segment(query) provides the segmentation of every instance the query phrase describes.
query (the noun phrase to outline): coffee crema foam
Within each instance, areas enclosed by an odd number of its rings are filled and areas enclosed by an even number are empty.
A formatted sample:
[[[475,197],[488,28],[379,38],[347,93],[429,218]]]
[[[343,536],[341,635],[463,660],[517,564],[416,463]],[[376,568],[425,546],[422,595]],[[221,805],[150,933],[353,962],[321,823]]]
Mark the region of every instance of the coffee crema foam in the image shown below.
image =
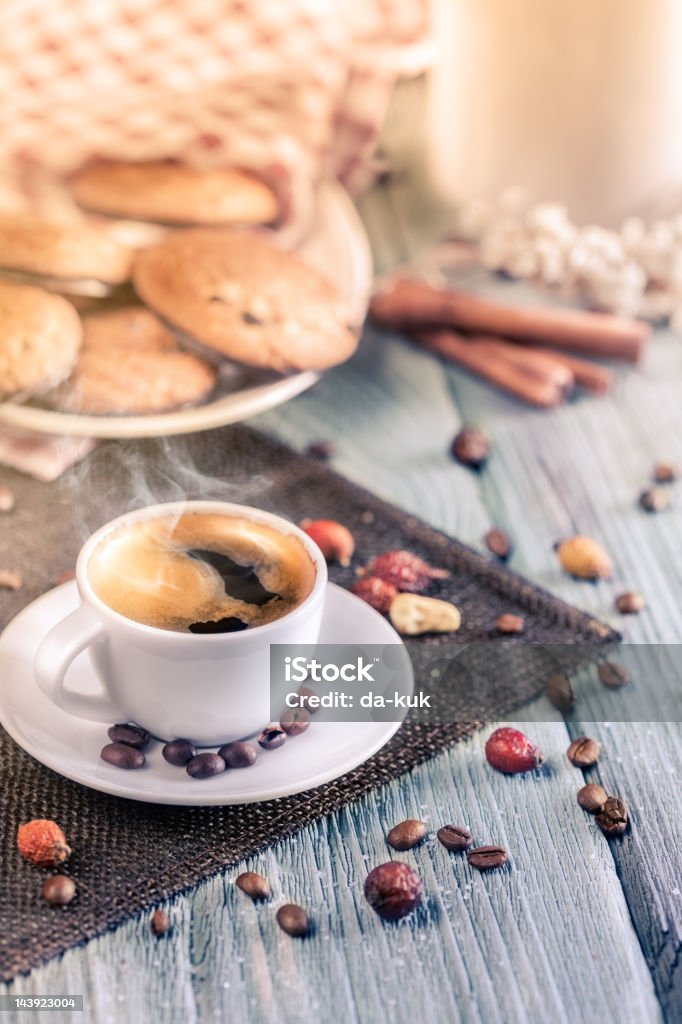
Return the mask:
[[[313,559],[297,537],[248,518],[218,513],[191,512],[151,518],[121,525],[98,544],[88,564],[88,579],[98,597],[114,611],[141,624],[179,632],[211,632],[215,630],[190,630],[191,626],[238,619],[244,629],[272,622],[297,607],[311,592],[317,575]],[[236,563],[237,571],[248,574],[246,580],[218,571],[222,561]],[[259,596],[248,601],[238,596],[241,590]]]

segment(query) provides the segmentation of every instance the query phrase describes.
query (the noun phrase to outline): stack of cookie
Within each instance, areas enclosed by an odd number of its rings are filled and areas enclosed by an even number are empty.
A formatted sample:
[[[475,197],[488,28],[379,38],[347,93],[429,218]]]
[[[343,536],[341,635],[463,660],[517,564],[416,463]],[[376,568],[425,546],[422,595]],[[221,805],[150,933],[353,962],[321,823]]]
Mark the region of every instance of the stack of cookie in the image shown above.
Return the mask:
[[[73,197],[89,217],[57,224],[40,218],[0,217],[0,312],[5,326],[0,341],[0,399],[37,396],[68,412],[129,415],[160,412],[205,401],[215,389],[222,361],[281,372],[326,369],[348,358],[357,346],[357,333],[348,323],[344,304],[331,284],[294,254],[279,249],[261,226],[277,223],[278,203],[275,193],[254,175],[234,169],[201,171],[171,163],[128,164],[109,161],[84,168],[69,182]],[[137,250],[119,243],[111,226],[131,222],[163,228],[156,243]],[[91,310],[81,318],[66,296],[107,297],[107,311]]]

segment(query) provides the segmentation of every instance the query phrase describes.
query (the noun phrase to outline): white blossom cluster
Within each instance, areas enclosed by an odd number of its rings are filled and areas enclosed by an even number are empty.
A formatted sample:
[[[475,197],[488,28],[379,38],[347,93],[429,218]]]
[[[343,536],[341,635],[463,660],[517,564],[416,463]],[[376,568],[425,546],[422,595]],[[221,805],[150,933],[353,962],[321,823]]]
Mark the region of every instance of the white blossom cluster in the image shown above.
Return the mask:
[[[682,215],[647,223],[638,218],[628,218],[617,232],[593,225],[579,227],[569,219],[566,208],[558,203],[531,204],[522,190],[514,189],[504,193],[494,206],[473,201],[462,208],[459,224],[460,233],[477,241],[480,260],[488,268],[506,273],[515,278],[534,280],[559,289],[565,294],[579,297],[593,308],[628,316],[639,316],[654,320],[670,317],[674,327],[682,328]]]

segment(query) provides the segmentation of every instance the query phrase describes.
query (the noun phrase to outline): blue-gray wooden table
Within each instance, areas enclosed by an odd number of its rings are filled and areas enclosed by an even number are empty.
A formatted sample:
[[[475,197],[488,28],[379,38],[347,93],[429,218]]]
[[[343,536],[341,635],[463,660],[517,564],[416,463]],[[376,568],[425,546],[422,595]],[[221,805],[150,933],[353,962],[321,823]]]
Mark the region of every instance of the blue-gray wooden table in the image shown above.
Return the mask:
[[[83,993],[87,1011],[59,1018],[97,1022],[242,1022],[359,1021],[365,1024],[414,1024],[418,1021],[529,1024],[617,1021],[632,1024],[682,1020],[682,929],[680,725],[672,722],[606,722],[598,686],[568,727],[542,700],[519,711],[520,723],[544,749],[553,770],[533,778],[499,776],[484,763],[484,732],[260,855],[208,880],[170,903],[172,936],[153,938],[146,913],[8,986],[12,994]],[[658,334],[641,369],[621,372],[613,395],[600,400],[585,398],[550,413],[528,409],[415,349],[405,340],[368,331],[357,357],[325,377],[313,391],[252,422],[301,450],[311,440],[332,439],[337,449],[333,468],[470,544],[481,547],[483,534],[493,524],[507,528],[517,541],[511,566],[570,601],[614,623],[633,643],[679,643],[682,530],[678,511],[647,517],[635,503],[657,457],[682,461],[682,344],[673,334]],[[392,264],[446,226],[447,216],[401,178],[399,158],[396,182],[375,189],[362,206],[380,268]],[[477,836],[501,843],[511,852],[512,870],[482,875],[432,841],[414,851],[397,855],[386,847],[386,830],[405,817],[467,824]],[[603,741],[604,755],[596,776],[630,803],[633,827],[624,840],[609,844],[574,801],[584,776],[564,756],[571,737],[583,730]],[[417,865],[427,892],[424,909],[396,927],[384,925],[365,904],[361,888],[369,867],[395,856]],[[616,578],[595,586],[572,581],[560,572],[552,552],[553,540],[578,530],[605,540],[616,558]],[[276,902],[297,901],[309,908],[316,926],[314,937],[296,942],[277,929],[272,911],[251,903],[233,884],[244,869],[260,870],[270,878]],[[448,443],[462,422],[477,422],[491,434],[495,448],[488,468],[479,477],[450,460]],[[624,588],[642,589],[649,601],[645,612],[627,620],[613,612],[614,595]],[[528,296],[513,285],[489,281],[483,287],[525,300]]]

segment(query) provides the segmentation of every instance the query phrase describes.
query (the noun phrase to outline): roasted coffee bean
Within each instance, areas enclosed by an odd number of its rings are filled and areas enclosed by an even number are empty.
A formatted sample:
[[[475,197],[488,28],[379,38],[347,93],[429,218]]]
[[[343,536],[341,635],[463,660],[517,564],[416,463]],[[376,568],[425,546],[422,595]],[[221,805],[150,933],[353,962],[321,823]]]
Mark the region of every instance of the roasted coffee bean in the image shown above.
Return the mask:
[[[614,688],[620,688],[626,685],[630,680],[628,672],[620,663],[612,661],[605,661],[600,663],[597,670],[599,679],[605,687]]]
[[[467,829],[461,826],[451,825],[445,825],[438,830],[437,837],[441,844],[448,850],[452,852],[460,852],[468,850],[472,846],[473,838],[471,832]]]
[[[69,904],[74,898],[76,894],[76,886],[74,881],[70,877],[63,875],[55,875],[48,878],[44,883],[42,887],[42,895],[44,900],[51,906],[64,906]]]
[[[476,848],[469,851],[467,857],[469,864],[478,870],[485,871],[501,867],[507,862],[507,853],[503,847],[490,845]]]
[[[525,623],[523,617],[510,613],[504,613],[497,618],[495,624],[497,632],[501,634],[508,635],[520,634],[524,631]]]
[[[186,767],[187,774],[194,778],[201,779],[209,778],[220,774],[226,770],[226,764],[223,758],[219,754],[211,752],[204,752],[197,755],[190,760]]]
[[[414,910],[420,902],[422,894],[422,885],[420,877],[411,866],[403,862],[391,861],[378,866],[371,871],[365,880],[364,894],[371,907],[385,920],[397,920],[406,916]]]
[[[546,691],[546,695],[554,707],[565,714],[571,712],[575,705],[577,699],[575,695],[569,679],[565,675],[558,674],[551,677],[547,685]]]
[[[403,851],[411,849],[422,841],[427,834],[428,830],[425,823],[416,819],[408,819],[393,827],[388,833],[386,839],[387,843],[396,850]]]
[[[266,750],[273,750],[283,745],[287,737],[285,731],[278,726],[271,726],[264,730],[259,736],[257,741],[262,748]]]
[[[218,753],[225,761],[227,768],[238,769],[249,767],[253,765],[257,759],[258,755],[254,746],[245,742],[238,741],[223,745],[219,750]]]
[[[585,736],[581,736],[572,741],[568,748],[567,753],[568,758],[574,766],[581,768],[587,768],[592,766],[597,763],[601,750],[601,744],[595,740]]]
[[[159,908],[153,912],[150,921],[150,927],[154,935],[158,937],[164,936],[170,929],[171,925],[170,916],[166,910]]]
[[[628,813],[625,803],[620,799],[616,797],[608,797],[601,811],[596,817],[596,821],[603,833],[608,837],[618,836],[623,834],[627,828],[628,822]]]
[[[632,591],[634,592],[624,592],[616,597],[615,604],[617,610],[623,614],[637,614],[645,607],[646,603],[644,596],[641,593]]]
[[[503,530],[498,528],[493,528],[485,534],[485,543],[489,551],[501,560],[506,562],[513,550],[513,545],[510,535]]]
[[[244,872],[238,876],[235,883],[243,892],[254,900],[266,900],[270,898],[271,892],[269,883],[265,877],[255,872]]]
[[[289,709],[284,713],[280,722],[280,726],[288,736],[297,736],[308,730],[310,723],[310,713],[306,710],[302,708]]]
[[[122,723],[111,726],[108,730],[107,734],[110,740],[115,743],[123,743],[137,749],[144,749],[149,742],[150,738],[150,733],[146,730],[133,724],[126,723]]]
[[[577,803],[586,811],[593,814],[600,814],[608,797],[606,790],[599,784],[592,783],[584,786],[577,792]]]
[[[451,454],[460,463],[476,470],[481,469],[488,459],[490,450],[490,442],[486,435],[478,428],[474,426],[469,426],[463,428],[455,437],[451,446]]]
[[[313,442],[309,444],[305,451],[306,455],[319,461],[328,461],[335,456],[335,446],[331,441],[321,441]]]
[[[102,748],[100,755],[103,760],[114,766],[127,770],[134,770],[142,768],[145,763],[145,756],[140,750],[123,743],[117,742],[109,744]]]
[[[310,706],[310,697],[318,697],[312,690],[302,685],[297,691],[297,694],[299,698],[299,705],[301,709],[307,710],[310,715],[314,715],[320,710],[318,706]]]
[[[293,937],[304,937],[308,935],[310,931],[310,921],[307,913],[303,908],[295,904],[284,904],[277,910],[276,919],[281,929],[289,935]]]
[[[654,487],[646,490],[640,494],[639,503],[644,510],[651,513],[657,513],[666,509],[669,504],[669,500],[668,493],[660,487]]]
[[[167,743],[162,747],[162,755],[167,762],[175,766],[184,767],[197,755],[197,749],[191,742],[185,739],[176,739]]]
[[[655,465],[652,476],[655,482],[661,484],[673,483],[679,476],[679,470],[677,466],[671,463],[664,462],[660,462]]]

